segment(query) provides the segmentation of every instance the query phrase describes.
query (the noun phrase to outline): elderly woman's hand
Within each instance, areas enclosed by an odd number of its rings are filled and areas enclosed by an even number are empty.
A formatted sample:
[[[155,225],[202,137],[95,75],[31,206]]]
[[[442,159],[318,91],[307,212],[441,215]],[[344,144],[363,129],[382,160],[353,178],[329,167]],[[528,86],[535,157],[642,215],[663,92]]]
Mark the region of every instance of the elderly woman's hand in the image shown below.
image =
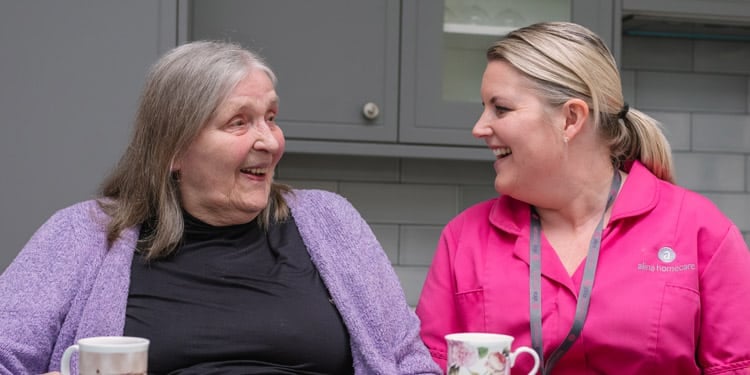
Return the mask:
[[[40,374],[43,375],[61,375],[61,373],[59,372],[48,372],[50,373]]]

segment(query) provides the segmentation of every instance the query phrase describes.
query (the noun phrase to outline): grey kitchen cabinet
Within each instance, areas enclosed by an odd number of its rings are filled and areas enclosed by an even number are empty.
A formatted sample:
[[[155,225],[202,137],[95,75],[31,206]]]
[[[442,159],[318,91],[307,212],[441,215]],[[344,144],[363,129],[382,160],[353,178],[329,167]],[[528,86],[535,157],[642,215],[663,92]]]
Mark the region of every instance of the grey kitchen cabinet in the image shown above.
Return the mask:
[[[750,41],[750,5],[747,1],[721,0],[662,0],[658,1],[638,0],[622,0],[620,29],[623,36],[690,39],[735,42],[745,42]]]
[[[0,129],[0,165],[3,175],[0,191],[0,237],[4,240],[0,252],[0,273],[12,261],[37,228],[57,210],[78,201],[93,198],[102,179],[117,162],[130,137],[139,95],[149,67],[160,55],[176,45],[176,0],[93,1],[87,0],[45,1],[0,1],[0,112],[3,118]]]
[[[442,1],[426,1],[404,0],[402,11],[402,44],[400,94],[399,141],[406,143],[423,143],[468,146],[484,144],[471,136],[471,129],[482,109],[478,93],[485,62],[485,52],[492,42],[501,36],[471,34],[468,38],[446,30],[447,19]],[[505,4],[498,7],[500,11],[520,20],[510,29],[532,23],[529,16],[524,19],[521,12],[515,12],[507,7],[511,2],[520,7],[536,6],[540,9],[563,5],[563,19],[557,19],[555,14],[534,16],[542,20],[567,20],[579,23],[595,31],[611,46],[613,42],[614,0],[570,0],[566,2],[558,0],[542,1],[538,0],[510,1],[487,0],[488,5]],[[472,76],[451,77],[450,72],[461,70],[466,71],[467,66]],[[454,95],[453,91],[463,91],[464,98]],[[461,4],[459,0],[454,0],[454,4]]]
[[[341,0],[319,0],[311,1],[289,0],[192,0],[191,5],[190,40],[217,39],[234,41],[257,52],[265,58],[278,77],[277,93],[280,97],[280,110],[277,118],[288,139],[315,139],[375,142],[397,142],[398,64],[400,0],[355,1]]]
[[[661,0],[657,1],[651,0],[621,0],[622,5],[623,15],[634,14],[640,14],[658,17],[658,16],[671,17],[688,20],[697,19],[729,22],[732,23],[738,23],[746,26],[750,17],[750,5],[747,1],[737,0]]]
[[[287,135],[287,151],[297,152],[467,159],[488,159],[492,157],[485,149],[483,142],[471,137],[471,127],[482,109],[479,101],[451,97],[453,84],[478,96],[478,82],[484,68],[484,50],[500,35],[494,35],[470,41],[474,45],[463,48],[464,40],[444,31],[446,2],[437,0],[378,0],[360,1],[338,0],[191,0],[189,4],[188,40],[218,39],[235,41],[260,53],[279,76],[277,91],[282,99],[278,120]],[[540,3],[539,8],[566,3],[566,17],[590,27],[611,43],[613,32],[613,0],[518,0],[514,4]],[[445,43],[455,43],[476,61],[470,68],[474,78],[464,83],[462,77],[448,77],[449,82],[444,81]],[[378,115],[368,118],[365,106],[378,108]],[[487,3],[512,3],[509,1],[487,0]],[[458,64],[470,61],[459,58]]]

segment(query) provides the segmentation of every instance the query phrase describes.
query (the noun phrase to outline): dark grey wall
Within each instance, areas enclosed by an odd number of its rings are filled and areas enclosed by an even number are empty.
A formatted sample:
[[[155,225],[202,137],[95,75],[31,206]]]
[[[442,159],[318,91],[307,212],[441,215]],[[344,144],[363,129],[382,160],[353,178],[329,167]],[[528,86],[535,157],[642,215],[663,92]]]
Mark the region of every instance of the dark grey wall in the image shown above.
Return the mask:
[[[146,71],[162,51],[174,45],[176,1],[101,1],[67,0],[63,2],[31,0],[24,1],[0,1],[0,182],[0,271],[4,270],[38,227],[55,211],[78,201],[93,197],[100,181],[117,160],[128,139],[137,100]]]

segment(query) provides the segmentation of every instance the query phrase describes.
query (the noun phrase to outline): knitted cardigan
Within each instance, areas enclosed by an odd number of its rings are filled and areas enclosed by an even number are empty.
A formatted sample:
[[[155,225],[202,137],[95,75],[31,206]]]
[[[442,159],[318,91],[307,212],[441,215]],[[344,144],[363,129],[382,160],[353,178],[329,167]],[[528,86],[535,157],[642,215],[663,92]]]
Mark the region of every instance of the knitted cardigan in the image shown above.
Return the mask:
[[[95,336],[123,334],[131,265],[139,228],[130,228],[107,250],[105,229],[108,218],[94,200],[82,202],[57,212],[37,231],[0,278],[0,374],[32,374],[59,370],[62,352],[80,338]],[[368,225],[346,199],[333,193],[316,190],[296,190],[286,197],[303,240],[349,331],[355,374],[442,374],[419,338],[419,321],[407,304],[398,279],[388,259]],[[71,366],[77,370],[75,359]]]

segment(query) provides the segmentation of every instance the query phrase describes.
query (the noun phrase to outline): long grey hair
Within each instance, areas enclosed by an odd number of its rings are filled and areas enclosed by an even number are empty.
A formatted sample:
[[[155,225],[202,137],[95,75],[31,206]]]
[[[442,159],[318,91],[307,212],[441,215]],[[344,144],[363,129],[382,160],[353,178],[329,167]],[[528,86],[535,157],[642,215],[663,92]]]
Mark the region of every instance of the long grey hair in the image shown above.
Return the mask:
[[[216,41],[196,41],[176,47],[161,57],[152,67],[146,79],[137,111],[132,139],[117,165],[101,185],[99,204],[112,219],[107,226],[107,239],[110,246],[125,229],[148,222],[153,226],[146,236],[142,236],[138,246],[148,259],[157,259],[170,253],[178,244],[182,237],[184,226],[178,187],[171,169],[172,163],[176,156],[190,145],[232,89],[252,70],[258,69],[266,73],[275,85],[277,77],[260,56],[236,44]],[[273,183],[269,199],[269,204],[259,216],[260,224],[266,227],[269,222],[285,219],[290,213],[282,194],[290,190],[288,186]]]

